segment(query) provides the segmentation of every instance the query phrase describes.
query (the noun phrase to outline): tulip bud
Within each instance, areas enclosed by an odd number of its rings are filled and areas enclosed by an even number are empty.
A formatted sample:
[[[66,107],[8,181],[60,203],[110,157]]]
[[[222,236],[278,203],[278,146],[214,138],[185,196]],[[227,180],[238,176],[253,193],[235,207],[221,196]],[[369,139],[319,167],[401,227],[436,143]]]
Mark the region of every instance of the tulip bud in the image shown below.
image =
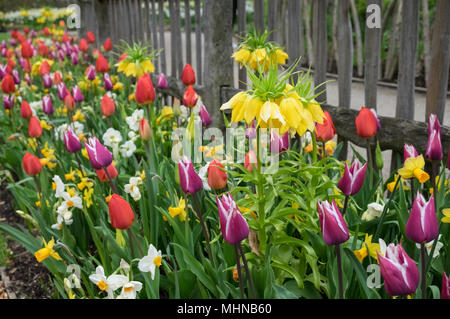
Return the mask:
[[[146,141],[147,140],[151,139],[152,135],[152,132],[149,124],[147,119],[146,118],[142,118],[139,123],[139,132],[142,139]]]
[[[1,84],[3,93],[6,94],[11,94],[15,92],[15,85],[13,77],[9,74],[6,74],[3,79]]]
[[[24,100],[22,100],[20,112],[20,116],[25,119],[27,119],[31,117],[32,115],[32,111],[30,106],[28,102]]]
[[[436,114],[430,114],[428,121],[428,134],[429,136],[434,129],[440,133],[441,132],[441,128],[440,125],[439,120]]]
[[[3,95],[3,104],[4,108],[8,110],[13,108],[15,100],[15,96],[13,94],[9,95],[5,95],[7,94]]]
[[[158,77],[157,86],[158,89],[162,89],[164,90],[168,88],[168,85],[166,77],[162,72]]]
[[[218,161],[214,160],[209,164],[208,169],[208,185],[213,189],[220,189],[224,188],[227,184],[227,175],[222,164]]]
[[[50,65],[47,61],[48,60],[44,60],[41,64],[39,68],[39,72],[40,76],[43,76],[45,74],[49,74],[51,70],[51,66]]]
[[[253,165],[256,169],[258,167],[256,155],[254,151],[252,150],[250,150],[246,155],[244,161],[244,167],[247,171],[252,172],[253,172]]]
[[[73,97],[75,102],[79,103],[80,102],[84,101],[84,97],[79,88],[78,85],[75,85],[72,90]]]
[[[54,109],[52,104],[51,97],[47,95],[44,95],[42,99],[43,111],[46,114],[52,114],[54,113]]]
[[[212,122],[209,114],[204,104],[201,104],[200,107],[200,112],[199,112],[202,123],[203,126],[205,127],[209,126]]]
[[[441,299],[450,299],[450,278],[448,277],[447,276],[445,272],[443,274],[442,286],[441,295]]]
[[[337,245],[347,241],[349,238],[349,234],[348,229],[346,223],[341,214],[334,200],[333,200],[331,204],[325,200],[321,203],[318,202],[318,208],[320,223],[325,243],[330,246],[331,245]]]
[[[377,142],[377,146],[375,152],[375,156],[376,164],[377,168],[381,170],[383,168],[384,164],[383,158],[382,155],[380,146],[378,140]]]
[[[243,217],[230,193],[223,195],[221,199],[216,195],[216,200],[218,208],[220,222],[221,232],[225,241],[226,241],[232,245],[239,243],[243,240],[248,237],[249,233],[249,227],[247,222],[245,218]]]
[[[75,65],[79,64],[79,58],[77,53],[73,52],[72,52],[70,56],[71,58],[71,62],[74,66]]]
[[[418,286],[420,277],[418,268],[414,260],[411,259],[406,253],[400,243],[396,246],[392,243],[386,248],[386,252],[385,256],[377,252],[381,273],[384,279],[384,285],[387,293],[391,296],[403,296],[411,294],[415,292]]]
[[[336,132],[334,124],[330,115],[328,111],[324,111],[325,118],[323,120],[323,124],[316,123],[316,136],[317,140],[322,142],[326,142],[332,139],[333,139],[334,136]]]
[[[149,74],[146,73],[139,78],[136,85],[135,98],[136,102],[141,105],[142,104],[149,104],[154,102],[155,98],[156,97],[154,88]]]
[[[64,99],[69,92],[68,91],[63,81],[57,86],[58,96],[61,101],[64,101]]]
[[[101,54],[100,53],[98,57],[96,60],[96,71],[102,73],[108,72],[109,70],[109,66],[108,62],[105,57]]]
[[[110,201],[108,205],[109,209],[109,213],[111,221],[111,226],[116,229],[122,229],[120,230],[128,229],[133,223],[135,218],[134,213],[129,203],[120,196],[116,194],[113,194]]]
[[[104,89],[107,91],[111,91],[113,89],[113,85],[110,75],[108,73],[104,73],[103,79],[104,83]]]
[[[64,104],[67,110],[69,111],[73,111],[75,108],[75,103],[74,99],[71,95],[70,93],[66,95],[64,99]]]
[[[87,51],[89,49],[88,44],[86,40],[87,39],[82,38],[81,40],[80,38],[79,47],[80,51]]]
[[[418,154],[416,150],[413,145],[405,144],[404,147],[404,163],[408,158],[412,157],[413,158],[418,157]]]
[[[115,112],[115,103],[113,99],[111,98],[106,94],[105,94],[102,99],[101,102],[101,111],[103,116],[110,116],[114,114]]]
[[[90,163],[94,169],[99,169],[107,167],[112,163],[112,154],[107,148],[103,146],[97,138],[93,137],[94,138],[89,138],[88,143],[85,143]]]
[[[92,31],[88,31],[86,35],[87,42],[93,44],[91,43],[95,43],[95,36],[93,32]]]
[[[290,137],[288,131],[284,133],[282,137],[278,136],[280,135],[274,131],[272,131],[270,137],[270,151],[274,154],[278,154],[285,151],[290,148],[289,147],[289,141]]]
[[[432,114],[429,119],[428,134],[428,139],[426,153],[426,157],[432,160],[439,161],[443,158],[443,155],[441,139],[441,131],[439,121],[436,115]]]
[[[367,162],[363,166],[360,162],[356,158],[349,169],[347,163],[345,165],[345,169],[344,174],[337,184],[338,188],[347,196],[351,196],[357,193],[361,188],[363,184],[367,168]]]
[[[21,81],[19,73],[17,70],[13,70],[12,73],[13,79],[15,84],[18,85],[22,82]]]
[[[105,41],[103,47],[105,50],[106,51],[111,51],[112,49],[112,45],[111,38],[108,37]]]
[[[194,169],[191,160],[187,157],[183,155],[183,160],[179,160],[178,165],[179,165],[180,185],[184,193],[189,194],[194,194],[200,190],[203,186],[203,183],[201,179]]]
[[[257,135],[255,123],[255,119],[253,119],[251,128],[247,123],[246,126],[246,131],[245,136],[247,139],[251,139],[256,138]]]
[[[93,66],[89,66],[86,70],[86,72],[88,80],[92,81],[94,80],[96,76],[95,69]]]
[[[52,87],[52,83],[51,76],[47,73],[42,76],[42,77],[44,88],[48,89]]]
[[[57,71],[54,73],[53,80],[53,81],[55,85],[60,85],[58,84],[62,83],[62,76],[61,72]]]
[[[198,94],[195,92],[194,88],[190,85],[189,85],[184,92],[182,102],[184,106],[192,108],[193,107],[197,105],[198,98]]]
[[[23,159],[22,164],[24,170],[28,175],[32,176],[36,176],[42,169],[42,165],[38,157],[34,156],[28,152],[24,155]]]
[[[435,239],[438,235],[438,225],[434,203],[433,195],[432,195],[427,203],[423,196],[418,192],[417,192],[410,215],[405,227],[405,232],[407,237],[411,240],[417,243],[423,243],[429,242]]]
[[[194,70],[193,69],[190,64],[186,64],[184,68],[183,69],[181,76],[181,79],[184,85],[189,86],[194,85],[196,81],[195,74]]]
[[[27,59],[32,57],[33,55],[33,50],[31,46],[28,42],[25,41],[21,43],[22,46],[21,51],[22,57],[26,58]]]
[[[42,135],[42,128],[40,122],[36,117],[32,116],[29,121],[29,125],[28,132],[30,137],[38,138],[39,137]]]
[[[358,115],[355,120],[355,123],[358,136],[362,138],[370,138],[377,134],[378,128],[377,119],[374,115],[372,111],[364,107],[362,107],[359,114]]]
[[[100,169],[96,170],[97,177],[98,177],[100,181],[104,182],[108,182],[109,180],[107,175],[104,169]],[[114,165],[112,164],[110,164],[107,168],[108,173],[111,178],[112,179],[113,179],[118,176],[118,172]]]
[[[82,146],[78,137],[73,130],[74,129],[68,128],[63,134],[63,138],[66,149],[71,153],[74,153],[80,150]]]

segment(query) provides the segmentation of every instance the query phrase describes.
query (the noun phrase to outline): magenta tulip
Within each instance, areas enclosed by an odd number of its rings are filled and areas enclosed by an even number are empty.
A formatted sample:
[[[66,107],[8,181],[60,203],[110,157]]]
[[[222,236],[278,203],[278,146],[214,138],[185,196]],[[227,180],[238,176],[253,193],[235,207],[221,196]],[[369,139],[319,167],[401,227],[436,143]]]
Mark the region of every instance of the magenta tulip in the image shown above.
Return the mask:
[[[322,231],[325,243],[328,245],[337,245],[347,241],[349,238],[349,234],[347,225],[340,212],[334,200],[330,203],[326,201],[321,202],[323,203],[318,202],[318,209],[320,224]]]
[[[22,82],[21,81],[19,73],[17,70],[13,70],[12,73],[13,79],[15,84],[18,85]]]
[[[80,150],[82,146],[78,137],[74,132],[73,129],[69,128],[64,132],[63,137],[66,148],[69,152],[74,153]]]
[[[63,101],[66,96],[68,92],[66,87],[63,81],[57,85],[58,96],[61,101]]]
[[[445,272],[443,274],[442,288],[441,293],[441,299],[450,299],[450,278],[448,277],[447,276]]]
[[[93,80],[95,79],[96,75],[95,67],[93,66],[89,66],[88,73],[87,71],[87,76],[88,80],[92,81]]]
[[[92,137],[88,139],[88,143],[85,143],[86,148],[88,153],[89,160],[91,164],[94,169],[100,169],[108,167],[112,162],[113,158],[111,152],[104,146],[100,142],[96,137]]]
[[[249,231],[249,227],[245,219],[240,212],[233,198],[230,193],[223,195],[221,199],[216,195],[216,201],[218,206],[220,223],[221,232],[224,238],[224,240],[233,245],[239,243],[244,239],[248,237]]]
[[[161,74],[159,74],[157,82],[157,88],[159,89],[163,89],[163,90],[168,88],[168,85],[166,77],[162,72]]]
[[[5,94],[3,96],[3,105],[5,109],[10,109],[14,106],[15,98],[14,94],[9,95]]]
[[[274,154],[278,154],[285,151],[289,149],[289,138],[290,140],[289,132],[285,132],[281,138],[278,133],[277,133],[273,131],[271,132],[270,145],[270,151]]]
[[[407,237],[411,240],[417,243],[423,243],[429,242],[435,239],[438,235],[438,225],[433,196],[432,195],[427,203],[423,196],[418,192],[415,198],[409,218],[406,224],[405,231]]]
[[[42,103],[43,111],[44,113],[49,115],[54,113],[54,109],[52,104],[51,97],[47,95],[44,95],[42,99]]]
[[[104,81],[104,89],[107,91],[111,91],[113,88],[113,83],[109,74],[108,73],[104,73],[103,79]]]
[[[413,145],[405,144],[404,147],[404,161],[407,161],[405,160],[411,157],[414,158],[418,156],[418,154],[416,150]]]
[[[210,116],[205,106],[203,105],[204,104],[200,105],[200,110],[199,114],[202,122],[202,125],[205,127],[210,125],[212,121],[211,120]]]
[[[426,157],[432,160],[440,161],[443,157],[443,153],[441,141],[441,130],[439,120],[435,114],[431,114],[429,118],[428,127],[428,139],[426,151]]]
[[[78,85],[75,85],[72,89],[72,93],[74,101],[78,103],[84,101],[84,97],[79,88]]]
[[[52,87],[52,83],[51,76],[47,73],[42,76],[42,78],[44,87],[48,89]]]
[[[182,189],[184,193],[189,194],[194,194],[200,190],[203,186],[202,180],[199,176],[194,170],[193,165],[191,161],[188,157],[184,156],[183,159],[179,161],[179,168],[180,184]]]
[[[367,168],[367,162],[363,166],[358,159],[355,159],[350,168],[348,166],[346,162],[344,174],[339,181],[337,186],[346,196],[350,196],[356,194],[361,188],[363,184]]]

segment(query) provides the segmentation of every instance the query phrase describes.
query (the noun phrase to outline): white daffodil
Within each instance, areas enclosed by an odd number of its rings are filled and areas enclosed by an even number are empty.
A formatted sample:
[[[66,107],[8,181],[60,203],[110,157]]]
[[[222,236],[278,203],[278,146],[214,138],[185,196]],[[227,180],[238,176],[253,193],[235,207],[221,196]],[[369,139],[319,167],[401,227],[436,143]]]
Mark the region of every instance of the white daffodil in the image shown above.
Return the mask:
[[[152,278],[152,280],[154,280],[155,272],[156,267],[160,267],[162,259],[161,256],[161,250],[157,251],[155,247],[151,244],[150,243],[147,256],[145,256],[139,261],[138,266],[139,270],[142,272],[151,272]]]
[[[144,116],[144,110],[142,109],[138,109],[133,112],[131,116],[127,117],[126,116],[126,121],[130,129],[134,131],[138,131],[139,127],[139,123],[140,121]]]
[[[131,177],[128,184],[127,183],[124,187],[125,192],[131,195],[135,201],[137,201],[141,198],[141,194],[139,189],[139,185],[142,184],[142,179],[139,177]]]
[[[440,249],[444,246],[442,242],[439,241],[442,235],[440,233],[438,240],[436,244],[436,247],[433,254],[433,258],[437,258],[439,255]],[[425,244],[427,251],[428,256],[431,252],[433,246],[434,240],[429,242]],[[420,244],[416,244],[417,249],[421,249],[421,245]]]
[[[121,145],[120,150],[122,156],[127,158],[131,156],[132,156],[136,149],[136,147],[133,141],[132,140],[128,140],[123,144]]]
[[[207,191],[210,191],[211,189],[208,183],[207,173],[210,162],[204,166],[199,169],[199,175],[202,180],[203,184],[203,188]]]
[[[108,130],[104,133],[103,138],[104,143],[105,145],[113,148],[115,147],[122,141],[122,137],[120,132],[112,128],[108,128]]]
[[[55,184],[55,197],[58,198],[62,197],[62,196],[65,191],[65,186],[61,179],[58,175],[55,175],[52,180]]]
[[[63,227],[64,218],[60,215],[58,215],[57,218],[57,222],[55,224],[51,225],[51,228],[57,230],[61,230]]]
[[[89,276],[89,279],[96,284],[98,288],[102,291],[106,291],[109,299],[113,299],[113,292],[118,289],[122,287],[129,282],[128,277],[121,275],[112,275],[108,277],[105,276],[103,267],[99,265],[96,269],[96,273]]]
[[[367,209],[363,214],[361,218],[361,219],[366,221],[370,221],[376,218],[379,218],[381,215],[383,211],[384,207],[383,205],[374,202],[369,204]]]
[[[139,136],[135,131],[129,131],[128,136],[129,139],[134,142],[135,141],[136,141]]]
[[[75,207],[80,209],[84,208],[82,206],[82,201],[80,197],[75,195],[76,196],[72,196],[67,192],[63,192],[62,195],[63,200],[64,198],[64,202],[60,205],[63,207],[70,208]]]
[[[136,293],[140,291],[142,288],[142,283],[137,281],[128,281],[130,282],[123,284],[121,294],[116,298],[118,299],[136,299]]]

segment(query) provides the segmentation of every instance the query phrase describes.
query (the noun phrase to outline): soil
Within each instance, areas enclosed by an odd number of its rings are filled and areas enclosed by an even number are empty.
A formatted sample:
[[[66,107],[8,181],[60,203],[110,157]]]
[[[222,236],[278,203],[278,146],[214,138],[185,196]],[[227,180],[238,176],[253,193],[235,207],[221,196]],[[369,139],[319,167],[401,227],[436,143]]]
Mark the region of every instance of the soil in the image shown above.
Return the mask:
[[[50,280],[50,273],[42,264],[38,263],[34,255],[27,251],[23,246],[12,240],[8,240],[8,247],[11,252],[11,258],[6,266],[5,273],[8,278],[9,276],[8,290],[14,293],[17,299],[44,299],[51,298],[51,292],[49,291],[53,286]],[[24,225],[22,218],[15,213],[12,204],[13,196],[5,189],[5,185],[0,185],[0,221],[14,227],[18,224]],[[0,279],[0,299],[8,299],[5,285]],[[2,235],[7,235],[3,233]]]

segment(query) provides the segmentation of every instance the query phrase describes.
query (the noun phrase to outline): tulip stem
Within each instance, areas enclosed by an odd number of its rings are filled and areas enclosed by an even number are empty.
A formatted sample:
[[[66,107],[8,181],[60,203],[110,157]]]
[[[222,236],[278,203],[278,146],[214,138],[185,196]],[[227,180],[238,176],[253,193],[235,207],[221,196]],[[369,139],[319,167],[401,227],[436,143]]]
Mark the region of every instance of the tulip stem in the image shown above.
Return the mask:
[[[40,202],[41,200],[41,208],[42,206],[42,200],[41,196],[42,196],[40,185],[37,177],[36,174],[34,177],[33,175],[35,183],[38,191],[38,196]]]
[[[247,278],[250,289],[250,292],[253,299],[257,298],[256,297],[253,281],[251,276],[246,258],[242,247],[242,245],[240,242],[236,245],[238,245],[242,258],[245,270],[246,270]]]
[[[338,278],[339,300],[344,298],[343,293],[343,285],[342,272],[341,257],[340,244],[337,245],[335,245],[335,251],[337,259]]]
[[[141,256],[145,256],[144,252],[137,238],[133,232],[132,232],[130,228],[128,228],[127,231],[129,237],[133,240],[141,255]]]
[[[208,252],[209,258],[213,266],[214,268],[215,266],[215,265],[214,261],[210,244],[210,239],[208,231],[205,223],[203,219],[199,204],[197,199],[196,194],[192,194],[192,196],[196,212],[203,230],[203,234],[205,238],[207,248]]]
[[[387,204],[384,206],[383,211],[380,217],[380,219],[377,226],[376,231],[373,237],[373,241],[377,240],[378,238],[379,233],[381,229],[381,227],[384,221],[384,219],[390,205],[392,199],[397,189],[399,183],[401,179],[401,177],[399,177],[395,183],[393,190],[390,195]]]
[[[344,202],[343,210],[342,215],[343,217],[345,214],[348,206],[349,198],[351,196],[347,195],[346,195]]]
[[[244,294],[243,281],[241,267],[239,254],[238,247],[239,243],[234,245],[235,251],[236,265],[238,273],[239,284],[240,288],[240,294],[242,300],[244,298]]]
[[[107,169],[108,168],[103,168],[106,174],[111,188],[113,192],[113,193],[118,194],[118,191],[113,180],[112,179]]]
[[[317,142],[315,134],[315,132],[311,132],[311,135],[313,147],[312,158],[313,156],[313,163],[317,162]]]
[[[373,163],[371,148],[370,139],[367,139],[367,157],[368,167],[367,171],[369,175],[369,186],[372,187],[373,185],[373,178],[372,173],[374,168]]]
[[[412,208],[414,201],[414,195],[415,191],[414,186],[414,178],[413,178],[409,181],[411,181],[411,206]]]
[[[84,171],[82,169],[81,162],[77,153],[78,152],[73,153],[75,154],[76,162],[77,160],[78,167],[82,176],[85,177],[86,177]]]
[[[257,128],[257,167],[256,169],[258,182],[257,186],[258,204],[259,231],[259,237],[262,249],[265,249],[266,244],[265,223],[264,198],[265,196],[263,192],[264,188],[262,177],[262,169],[260,137],[260,128]]]
[[[426,292],[427,285],[426,282],[426,271],[427,267],[426,262],[426,250],[425,243],[421,243],[421,254],[422,276],[421,287],[422,295],[422,299],[427,299]]]

